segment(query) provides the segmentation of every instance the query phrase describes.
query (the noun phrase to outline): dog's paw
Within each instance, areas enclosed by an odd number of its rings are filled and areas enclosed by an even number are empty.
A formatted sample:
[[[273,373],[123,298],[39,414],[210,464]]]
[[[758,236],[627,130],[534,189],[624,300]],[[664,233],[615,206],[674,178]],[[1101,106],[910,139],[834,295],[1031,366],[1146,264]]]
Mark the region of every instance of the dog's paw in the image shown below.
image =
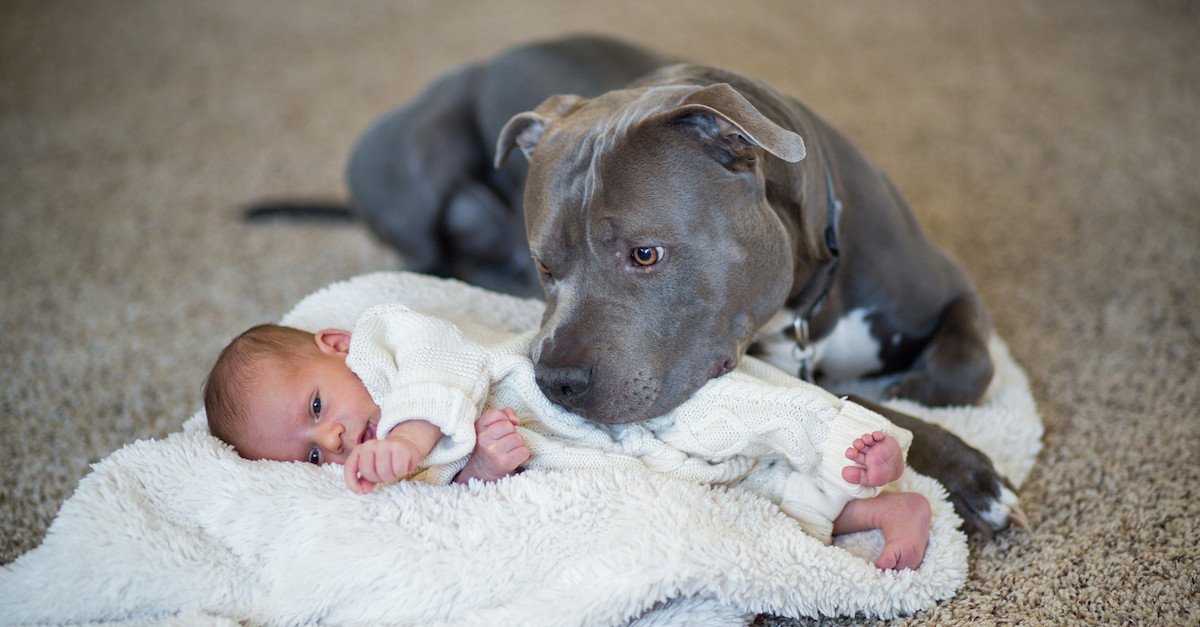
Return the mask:
[[[996,533],[1012,527],[1028,529],[1028,520],[1019,505],[1019,496],[1010,483],[990,469],[973,472],[946,481],[951,502],[957,514],[962,518],[964,531],[970,536],[985,541],[990,540]]]
[[[998,472],[988,456],[945,429],[925,422],[913,419],[902,425],[914,432],[914,443],[909,452],[908,463],[915,470],[939,480],[946,489],[957,514],[963,519],[963,528],[970,535],[988,539],[995,533],[1011,526],[1026,527],[1027,523],[1024,513],[1020,508],[1018,494],[1010,482]]]

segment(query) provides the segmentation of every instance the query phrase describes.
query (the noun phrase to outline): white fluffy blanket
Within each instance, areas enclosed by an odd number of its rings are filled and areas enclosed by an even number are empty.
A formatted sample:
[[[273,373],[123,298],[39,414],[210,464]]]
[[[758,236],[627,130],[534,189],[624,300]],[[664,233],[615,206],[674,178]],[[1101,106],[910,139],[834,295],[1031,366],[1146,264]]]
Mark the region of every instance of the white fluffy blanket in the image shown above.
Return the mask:
[[[935,512],[925,564],[917,571],[881,572],[868,562],[883,545],[878,532],[856,534],[824,547],[770,503],[745,490],[708,487],[632,471],[526,472],[492,484],[448,487],[405,482],[363,497],[346,491],[338,468],[243,460],[206,433],[201,410],[179,432],[161,440],[134,442],[99,462],[63,506],[42,544],[0,571],[0,620],[5,622],[160,621],[193,623],[526,624],[741,624],[758,612],[794,617],[849,615],[886,618],[915,612],[951,597],[966,578],[968,550],[940,484],[909,471],[901,480],[903,488],[927,494]],[[366,275],[322,289],[301,302],[282,322],[304,328],[351,327],[359,312],[375,303],[398,302],[453,319],[471,319],[514,330],[532,328],[539,322],[541,303],[498,295],[456,282],[392,272]],[[1025,479],[1040,448],[1042,428],[1026,379],[998,338],[991,343],[998,373],[983,406],[933,410],[902,402],[897,407],[947,426],[990,455],[1017,486]]]

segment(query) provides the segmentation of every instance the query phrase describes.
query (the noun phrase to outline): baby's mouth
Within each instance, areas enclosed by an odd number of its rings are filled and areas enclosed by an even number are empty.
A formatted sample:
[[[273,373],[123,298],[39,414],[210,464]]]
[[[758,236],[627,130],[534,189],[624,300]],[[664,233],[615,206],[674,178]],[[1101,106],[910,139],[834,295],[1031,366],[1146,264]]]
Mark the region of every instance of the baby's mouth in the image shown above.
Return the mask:
[[[365,427],[360,444],[367,441],[376,439],[376,426],[374,423],[368,422]]]

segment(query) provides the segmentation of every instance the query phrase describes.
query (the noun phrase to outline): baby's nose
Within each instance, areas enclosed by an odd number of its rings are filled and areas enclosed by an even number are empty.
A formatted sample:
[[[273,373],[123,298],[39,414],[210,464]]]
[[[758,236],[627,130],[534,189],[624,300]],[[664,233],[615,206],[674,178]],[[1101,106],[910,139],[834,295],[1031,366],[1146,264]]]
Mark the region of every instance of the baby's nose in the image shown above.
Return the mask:
[[[342,453],[343,445],[343,435],[345,431],[345,427],[339,423],[331,422],[323,431],[321,435],[321,445],[328,451],[332,453],[338,454]]]

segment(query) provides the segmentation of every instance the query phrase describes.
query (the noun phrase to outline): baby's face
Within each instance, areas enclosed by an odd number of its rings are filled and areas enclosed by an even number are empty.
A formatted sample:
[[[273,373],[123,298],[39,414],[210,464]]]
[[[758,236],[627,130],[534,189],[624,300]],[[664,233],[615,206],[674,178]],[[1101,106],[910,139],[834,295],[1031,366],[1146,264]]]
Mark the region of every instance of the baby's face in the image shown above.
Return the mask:
[[[318,333],[316,341],[321,353],[305,360],[299,367],[292,367],[276,361],[256,365],[256,375],[250,387],[250,402],[247,408],[248,423],[239,450],[245,458],[283,461],[305,461],[316,464],[343,463],[355,446],[376,436],[375,429],[380,417],[379,409],[360,380],[346,365],[344,350],[330,344],[322,344],[322,336]]]

